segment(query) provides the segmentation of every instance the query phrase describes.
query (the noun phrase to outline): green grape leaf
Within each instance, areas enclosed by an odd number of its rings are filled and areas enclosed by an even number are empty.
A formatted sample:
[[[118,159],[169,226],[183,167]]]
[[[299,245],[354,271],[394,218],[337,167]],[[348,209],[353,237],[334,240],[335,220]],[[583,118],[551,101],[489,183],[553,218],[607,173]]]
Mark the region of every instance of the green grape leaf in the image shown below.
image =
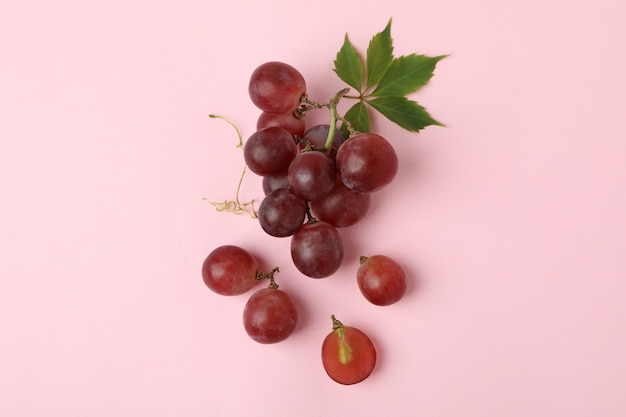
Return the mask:
[[[366,90],[376,85],[381,79],[393,61],[393,45],[390,33],[391,27],[391,18],[383,31],[373,36],[369,44],[366,54],[366,76],[367,80],[366,85]]]
[[[363,61],[357,50],[353,47],[348,38],[346,33],[344,42],[336,57],[334,63],[335,67],[334,70],[341,80],[342,80],[361,93],[362,92],[363,78]]]
[[[409,131],[417,132],[427,126],[432,125],[444,126],[442,124],[431,117],[424,108],[416,102],[403,97],[382,96],[367,101],[367,103],[387,118],[401,127]]]
[[[351,107],[345,114],[344,119],[348,120],[354,129],[359,132],[370,132],[371,128],[370,117],[367,109],[363,101],[359,101]],[[341,128],[342,132],[346,138],[349,136],[349,132],[344,123]]]
[[[411,54],[406,56],[395,58],[381,79],[376,88],[371,95],[379,97],[388,96],[402,97],[414,92],[427,83],[433,75],[434,70],[436,65],[439,60],[443,59],[446,55],[431,57],[424,55]]]

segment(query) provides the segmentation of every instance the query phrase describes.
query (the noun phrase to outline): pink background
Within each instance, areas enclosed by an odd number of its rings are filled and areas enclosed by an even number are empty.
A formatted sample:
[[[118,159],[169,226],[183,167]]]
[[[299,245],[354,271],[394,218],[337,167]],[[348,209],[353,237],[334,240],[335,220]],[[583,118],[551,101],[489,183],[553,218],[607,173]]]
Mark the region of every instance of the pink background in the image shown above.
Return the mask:
[[[481,416],[626,416],[626,137],[623,126],[626,115],[626,6],[620,0],[434,1],[389,0],[366,6],[363,0],[302,2],[286,1],[81,1],[5,1],[0,8],[0,166],[2,202],[0,209],[0,416],[37,416]],[[253,132],[258,112],[246,96],[250,71],[262,62],[281,59],[299,68],[307,80],[311,97],[323,101],[343,86],[331,69],[345,32],[363,53],[372,34],[382,30],[390,16],[396,53],[452,54],[440,63],[430,84],[413,96],[448,127],[430,127],[415,136],[377,118],[374,126],[396,146],[402,166],[394,183],[374,196],[372,211],[362,224],[342,231],[346,244],[346,262],[335,276],[322,281],[305,278],[291,264],[288,239],[269,238],[251,218],[216,212],[204,199],[232,200],[243,162],[232,127],[206,116],[217,112],[237,124],[246,138]],[[211,293],[200,280],[200,264],[213,248],[228,243],[241,245],[259,257],[264,268],[280,265],[279,283],[299,302],[301,319],[293,337],[275,346],[257,345],[245,333],[240,319],[247,295],[227,298]],[[320,343],[330,329],[330,314],[369,333],[381,354],[376,372],[364,383],[347,388],[334,383],[324,373],[319,359]],[[357,291],[354,276],[360,254],[386,253],[402,263],[412,278],[408,294],[400,303],[383,309],[367,303]],[[261,200],[260,180],[247,176],[241,198]]]

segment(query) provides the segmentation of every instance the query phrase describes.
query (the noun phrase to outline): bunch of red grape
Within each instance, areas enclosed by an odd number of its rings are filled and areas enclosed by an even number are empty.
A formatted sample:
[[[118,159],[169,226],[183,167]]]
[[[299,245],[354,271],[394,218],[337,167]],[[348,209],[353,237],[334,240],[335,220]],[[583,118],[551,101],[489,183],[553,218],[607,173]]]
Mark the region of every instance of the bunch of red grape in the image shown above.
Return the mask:
[[[252,73],[249,84],[249,94],[252,101],[261,111],[256,130],[247,140],[243,149],[245,164],[254,173],[261,176],[265,196],[258,209],[258,220],[263,231],[274,237],[291,237],[291,258],[297,269],[308,278],[327,278],[340,269],[344,256],[344,244],[338,229],[354,225],[363,219],[369,211],[372,193],[388,185],[395,178],[398,168],[398,159],[393,147],[386,139],[376,133],[359,133],[350,128],[348,138],[336,125],[336,100],[321,104],[308,100],[305,81],[301,73],[288,64],[274,61],[262,64]],[[277,267],[269,273],[259,273],[257,261],[244,248],[226,244],[213,250],[203,262],[202,273],[205,284],[217,294],[236,295],[250,291],[259,280],[270,279],[269,286],[252,294],[244,309],[243,320],[245,330],[252,339],[260,343],[275,343],[286,339],[295,329],[298,318],[297,309],[289,294],[278,288],[274,278]],[[324,368],[332,379],[342,384],[352,384],[362,381],[370,375],[376,363],[376,351],[372,342],[361,330],[346,326],[333,317],[333,330],[322,342],[322,360]],[[357,285],[364,297],[373,304],[381,306],[393,304],[404,296],[407,284],[405,272],[392,258],[381,255],[360,258],[361,263],[356,274]],[[305,131],[305,115],[307,111],[328,106],[331,113],[331,123],[315,125]]]

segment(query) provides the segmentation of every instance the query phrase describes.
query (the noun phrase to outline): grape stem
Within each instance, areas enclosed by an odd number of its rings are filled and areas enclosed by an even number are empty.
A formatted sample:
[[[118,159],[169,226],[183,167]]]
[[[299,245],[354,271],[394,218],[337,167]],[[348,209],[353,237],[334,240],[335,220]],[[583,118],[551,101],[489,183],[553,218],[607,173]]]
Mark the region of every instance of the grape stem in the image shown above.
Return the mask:
[[[328,104],[329,111],[330,115],[330,119],[328,135],[325,144],[326,155],[330,155],[331,151],[335,133],[335,129],[338,117],[337,112],[337,105],[342,97],[346,95],[350,90],[349,88],[344,88],[335,94],[330,100]]]
[[[343,327],[343,324],[333,315],[331,315],[331,318],[333,325],[332,329],[335,330],[336,330]]]
[[[278,289],[279,285],[275,282],[274,275],[277,272],[279,272],[279,268],[278,266],[274,268],[268,273],[262,273],[258,271],[257,271],[256,275],[256,279],[260,281],[260,280],[265,279],[269,279],[270,281],[268,288],[274,289]]]

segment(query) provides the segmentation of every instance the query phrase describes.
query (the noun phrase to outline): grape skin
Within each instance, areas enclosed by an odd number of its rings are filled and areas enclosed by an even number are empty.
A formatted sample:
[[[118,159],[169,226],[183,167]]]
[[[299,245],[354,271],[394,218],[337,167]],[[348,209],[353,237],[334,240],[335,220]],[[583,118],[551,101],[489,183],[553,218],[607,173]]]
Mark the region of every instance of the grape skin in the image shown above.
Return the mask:
[[[281,127],[288,131],[291,135],[301,137],[305,131],[305,121],[304,117],[297,118],[293,111],[285,113],[278,113],[262,112],[259,116],[256,127],[258,131],[266,127],[276,126]]]
[[[377,354],[374,345],[369,337],[362,331],[356,328],[342,325],[330,332],[323,341],[321,353],[323,366],[329,377],[339,384],[348,385],[352,385],[361,382],[371,375],[376,365]]]
[[[257,283],[256,276],[258,265],[256,259],[244,249],[240,247],[232,245],[224,245],[213,250],[205,259],[202,266],[202,275],[205,285],[214,292],[221,295],[237,295],[245,293],[253,287]]]
[[[298,312],[295,305],[289,295],[285,292],[277,288],[265,288],[257,291],[252,295],[246,304],[244,309],[243,318],[244,327],[248,335],[254,340],[259,343],[268,344],[276,343],[284,340],[293,333],[298,321]]]
[[[314,201],[324,197],[331,192],[335,184],[336,176],[336,170],[334,162],[322,152],[314,151],[309,151],[298,154],[291,163],[288,170],[288,180],[290,188],[296,195],[306,201]]]
[[[286,171],[271,176],[267,176],[263,177],[262,182],[262,187],[265,195],[269,194],[276,189],[289,188],[288,176],[288,172]]]
[[[265,196],[258,209],[258,216],[259,222],[263,230],[271,236],[280,237],[285,237],[290,236],[297,232],[303,224],[306,214],[306,203],[301,199],[287,189],[285,188],[275,190]]]
[[[352,189],[363,192],[371,192],[379,190],[390,183],[394,178],[398,169],[398,159],[394,149],[388,141],[379,135],[372,133],[360,133],[347,140],[339,149],[336,156],[337,168],[345,185]]]
[[[244,160],[249,169],[256,174],[262,176],[267,176],[276,174],[287,170],[291,162],[297,153],[297,146],[291,134],[283,128],[276,126],[272,126],[257,131],[251,135],[244,145]]]
[[[320,124],[311,127],[306,131],[302,137],[302,145],[307,143],[307,142],[314,146],[315,150],[324,150],[325,144],[329,133],[330,125],[326,124]],[[329,156],[334,157],[338,149],[345,140],[344,136],[340,129],[336,128]]]
[[[371,194],[350,189],[344,185],[339,176],[337,176],[335,185],[332,191],[320,200],[310,202],[310,209],[317,219],[328,222],[336,227],[346,227],[354,225],[364,218],[369,211],[371,204]]]
[[[357,280],[358,286],[361,292],[366,299],[373,304],[380,306],[387,306],[395,303],[403,297],[407,288],[407,281],[405,272],[402,268],[396,261],[389,257],[384,255],[373,255],[373,256],[361,258],[361,263],[357,271]]]
[[[343,241],[336,228],[328,223],[321,221],[307,222],[292,236],[291,245],[291,254],[293,263],[300,272],[309,277],[314,278],[324,278],[329,276],[336,272],[343,262],[344,248]]]
[[[304,79],[300,72],[292,66],[282,62],[272,61],[263,64],[256,68],[251,75],[248,88],[250,97],[253,103],[263,111],[274,113],[285,113],[296,110],[299,106],[301,99],[305,94],[306,90],[306,84]]]

